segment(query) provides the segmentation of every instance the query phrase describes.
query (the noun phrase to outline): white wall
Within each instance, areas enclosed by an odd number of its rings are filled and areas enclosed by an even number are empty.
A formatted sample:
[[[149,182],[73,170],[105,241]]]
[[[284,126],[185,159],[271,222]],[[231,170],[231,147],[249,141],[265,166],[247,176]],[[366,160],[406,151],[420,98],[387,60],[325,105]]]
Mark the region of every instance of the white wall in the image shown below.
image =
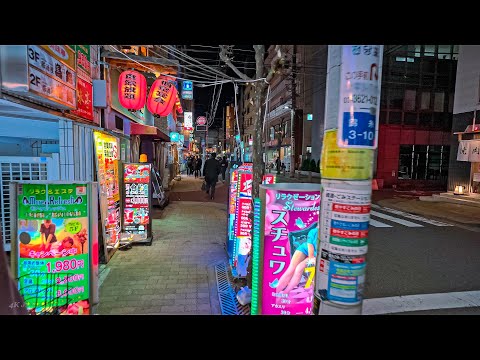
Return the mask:
[[[453,113],[458,114],[473,111],[477,105],[479,98],[480,76],[480,45],[460,45],[459,50],[459,55],[457,67],[456,82],[455,89],[454,108]]]

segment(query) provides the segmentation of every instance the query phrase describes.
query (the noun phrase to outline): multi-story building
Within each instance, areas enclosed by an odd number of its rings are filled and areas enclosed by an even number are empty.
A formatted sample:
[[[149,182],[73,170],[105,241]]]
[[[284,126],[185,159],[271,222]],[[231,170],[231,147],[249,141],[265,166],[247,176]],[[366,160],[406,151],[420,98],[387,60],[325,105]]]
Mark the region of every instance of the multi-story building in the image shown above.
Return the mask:
[[[455,81],[458,53],[458,45],[385,45],[384,50],[380,107],[380,123],[375,177],[383,181],[385,187],[395,187],[399,189],[446,189],[448,172],[448,161],[451,150],[450,142],[452,125],[452,116],[454,101]]]
[[[292,153],[291,138],[292,116],[294,116],[294,149],[295,169],[299,169],[303,158],[314,158],[318,160],[320,156],[320,150],[317,155],[312,155],[312,144],[317,140],[313,134],[313,130],[320,130],[319,124],[323,122],[323,107],[317,108],[316,102],[322,102],[318,97],[316,88],[325,88],[325,81],[321,84],[317,83],[319,79],[326,76],[326,71],[316,64],[322,61],[320,54],[323,46],[289,45],[281,45],[280,50],[285,60],[285,64],[282,69],[275,74],[270,82],[269,105],[266,121],[265,133],[265,159],[267,163],[274,161],[278,156],[289,171]],[[268,69],[276,53],[275,46],[270,46],[264,63]],[[292,102],[292,93],[296,99]],[[294,108],[292,112],[292,104]]]
[[[480,46],[476,45],[461,45],[459,49],[459,55],[456,75],[455,94],[455,98],[453,108],[453,123],[450,135],[450,154],[448,178],[448,191],[451,192],[462,187],[463,193],[477,201],[480,197],[480,111],[480,63],[478,60],[480,56]],[[459,151],[459,145],[463,146]]]

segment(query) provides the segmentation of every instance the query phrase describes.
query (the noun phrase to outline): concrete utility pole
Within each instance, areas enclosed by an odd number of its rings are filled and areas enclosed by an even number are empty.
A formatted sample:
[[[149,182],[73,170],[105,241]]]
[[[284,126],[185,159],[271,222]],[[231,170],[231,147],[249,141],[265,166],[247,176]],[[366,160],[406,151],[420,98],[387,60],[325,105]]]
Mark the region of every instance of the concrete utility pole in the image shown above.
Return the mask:
[[[377,146],[383,49],[382,45],[343,45],[345,46],[328,46],[327,82],[324,137],[322,146],[321,167],[322,181],[321,222],[319,226],[319,248],[317,252],[315,283],[314,314],[361,314],[362,310],[368,240],[368,232],[371,202],[373,162],[373,153]]]
[[[296,56],[297,46],[293,44],[293,49],[291,71],[291,124],[290,128],[291,136],[291,149],[290,172],[290,178],[295,176],[295,129],[296,105],[296,85],[295,81],[296,77]]]

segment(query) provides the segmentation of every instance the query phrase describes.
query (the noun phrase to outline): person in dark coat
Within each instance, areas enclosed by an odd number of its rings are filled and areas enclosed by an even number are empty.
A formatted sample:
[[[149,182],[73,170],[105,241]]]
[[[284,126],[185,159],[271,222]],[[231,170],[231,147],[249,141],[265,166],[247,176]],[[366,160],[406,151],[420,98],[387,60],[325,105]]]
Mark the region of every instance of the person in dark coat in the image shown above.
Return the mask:
[[[218,177],[221,171],[220,163],[216,159],[216,154],[212,153],[210,158],[206,161],[204,166],[203,173],[206,183],[206,193],[210,195],[210,199],[214,199],[216,183],[218,181]]]
[[[226,156],[223,156],[223,158],[220,163],[222,176],[222,181],[225,182],[225,179],[226,171],[228,167],[228,162]]]
[[[200,157],[196,157],[195,163],[195,167],[194,172],[195,178],[199,177],[201,173],[202,163],[202,159]]]

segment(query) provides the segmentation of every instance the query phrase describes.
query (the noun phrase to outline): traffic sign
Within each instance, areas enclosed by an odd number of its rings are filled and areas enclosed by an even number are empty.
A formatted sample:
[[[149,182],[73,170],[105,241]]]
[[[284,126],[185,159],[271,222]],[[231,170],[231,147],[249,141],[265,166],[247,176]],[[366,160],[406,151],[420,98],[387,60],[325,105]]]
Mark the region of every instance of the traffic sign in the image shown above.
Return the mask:
[[[206,117],[202,116],[198,116],[200,117],[197,117],[196,122],[197,125],[205,125],[207,124],[207,120]]]

